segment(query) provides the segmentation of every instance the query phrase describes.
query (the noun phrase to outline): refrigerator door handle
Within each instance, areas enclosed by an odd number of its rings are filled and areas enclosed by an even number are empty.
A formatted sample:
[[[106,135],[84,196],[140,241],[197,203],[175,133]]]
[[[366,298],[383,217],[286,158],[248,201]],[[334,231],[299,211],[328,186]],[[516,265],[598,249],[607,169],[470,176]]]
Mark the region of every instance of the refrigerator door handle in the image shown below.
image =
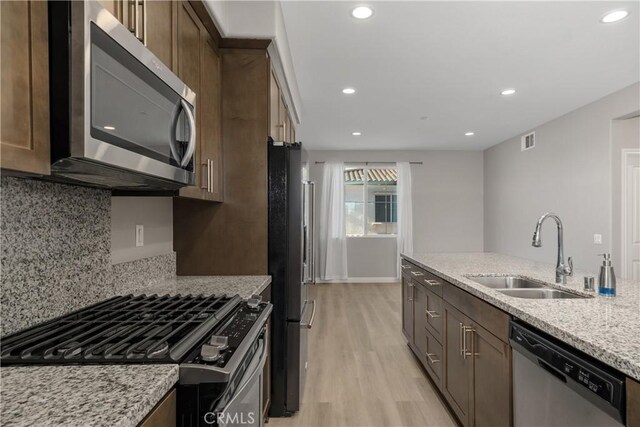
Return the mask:
[[[309,257],[308,238],[308,219],[306,213],[308,209],[308,205],[309,189],[308,191],[309,181],[303,181],[302,200],[302,212],[303,216],[302,233],[302,254],[303,259],[302,262],[303,266],[302,275],[302,285],[309,283],[310,271]]]
[[[316,309],[316,302],[315,300],[307,301],[309,300],[305,301],[305,307],[309,302],[313,304],[312,312],[310,318],[308,322],[300,322],[300,327],[306,329],[310,329],[312,328],[315,317]],[[303,312],[304,314],[304,309]]]
[[[309,235],[310,239],[309,246],[309,251],[310,253],[308,262],[310,266],[310,283],[315,284],[316,277],[315,264],[315,200],[315,182],[309,181],[310,189],[310,194],[309,217],[310,221],[309,230]],[[315,309],[315,302],[314,304],[314,311]]]
[[[303,226],[303,266],[307,266],[305,273],[303,273],[303,284],[315,284],[316,271],[315,270],[315,182],[311,181],[303,181],[303,185],[309,189],[303,192],[303,212],[305,215],[305,223]]]

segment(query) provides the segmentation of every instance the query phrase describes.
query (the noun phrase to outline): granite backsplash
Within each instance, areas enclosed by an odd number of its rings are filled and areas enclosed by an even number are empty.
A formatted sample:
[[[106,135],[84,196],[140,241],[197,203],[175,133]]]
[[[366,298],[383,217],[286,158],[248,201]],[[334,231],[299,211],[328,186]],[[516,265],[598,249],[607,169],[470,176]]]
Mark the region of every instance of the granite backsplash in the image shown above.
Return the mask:
[[[112,265],[110,253],[111,191],[2,176],[0,187],[0,335],[5,335],[116,295],[135,291],[155,281],[175,276],[175,252],[135,261]]]

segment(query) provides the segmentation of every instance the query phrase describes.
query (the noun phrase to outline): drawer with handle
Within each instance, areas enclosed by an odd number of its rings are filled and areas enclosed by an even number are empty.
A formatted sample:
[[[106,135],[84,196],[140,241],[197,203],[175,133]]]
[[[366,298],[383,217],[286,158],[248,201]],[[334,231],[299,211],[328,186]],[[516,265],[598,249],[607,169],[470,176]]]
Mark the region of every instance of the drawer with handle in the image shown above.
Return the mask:
[[[443,299],[427,289],[425,299],[426,301],[424,313],[426,319],[425,326],[434,337],[440,342],[442,342],[443,320],[442,316],[443,314]]]
[[[431,273],[424,270],[420,271],[424,274],[420,278],[422,283],[426,285],[427,289],[439,296],[442,296],[443,290],[443,286],[444,288],[446,282],[442,279],[438,277]]]
[[[446,282],[442,279],[429,272],[424,269],[417,266],[402,258],[401,265],[402,274],[410,277],[421,284],[425,285],[425,287],[439,296],[442,296],[443,291],[442,289]]]
[[[411,275],[412,271],[417,271],[417,267],[410,263],[402,259],[401,264],[401,273],[410,277],[416,277],[416,276],[412,274]]]
[[[433,381],[440,389],[442,386],[443,360],[443,350],[442,346],[427,329],[424,331],[426,346],[425,356],[426,362],[425,366]]]

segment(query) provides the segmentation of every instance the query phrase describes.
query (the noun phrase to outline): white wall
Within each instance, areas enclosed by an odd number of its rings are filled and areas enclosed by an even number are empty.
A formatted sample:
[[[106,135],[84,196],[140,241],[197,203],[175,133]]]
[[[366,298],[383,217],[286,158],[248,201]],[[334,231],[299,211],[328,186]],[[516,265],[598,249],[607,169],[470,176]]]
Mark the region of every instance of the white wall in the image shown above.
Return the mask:
[[[633,149],[640,150],[640,117],[613,121],[612,125],[611,142],[611,181],[612,221],[612,245],[611,252],[615,270],[618,276],[625,277],[625,273],[622,269],[622,246],[623,242],[622,235],[622,205],[623,199],[622,195],[623,187],[622,182],[625,176],[622,172],[622,154],[624,149]],[[633,115],[640,115],[639,111]]]
[[[111,197],[111,262],[115,264],[173,252],[173,221],[172,198],[168,197]],[[135,247],[135,225],[144,225],[144,246]]]
[[[538,216],[551,210],[559,215],[565,226],[565,256],[573,256],[575,268],[596,272],[601,261],[596,254],[606,251],[611,253],[610,150],[610,137],[613,120],[637,111],[640,107],[640,84],[635,84],[535,128],[536,136],[536,148],[521,153],[520,135],[487,149],[484,153],[484,237],[484,250],[553,263],[556,256],[556,228],[553,222],[545,223],[543,233],[543,248],[531,247],[531,239]],[[603,235],[603,245],[593,245],[594,233]]]
[[[414,248],[415,252],[463,252],[483,250],[483,156],[481,151],[309,151],[310,178],[318,183],[317,196],[320,201],[322,177],[322,165],[314,162],[334,160],[349,162],[376,162],[423,161],[423,165],[412,165],[412,177]],[[395,277],[395,261],[397,257],[395,238],[381,237],[363,237],[348,239],[348,272],[350,278],[365,277]]]

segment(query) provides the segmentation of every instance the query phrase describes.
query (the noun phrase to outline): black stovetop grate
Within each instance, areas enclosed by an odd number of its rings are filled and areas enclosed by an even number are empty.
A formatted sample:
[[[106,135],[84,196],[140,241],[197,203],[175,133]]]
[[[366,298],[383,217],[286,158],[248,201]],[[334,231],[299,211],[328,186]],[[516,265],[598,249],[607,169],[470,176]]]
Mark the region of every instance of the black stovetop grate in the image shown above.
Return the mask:
[[[48,364],[135,363],[176,363],[238,304],[240,297],[195,296],[191,295],[139,296],[128,295],[116,297],[5,337],[0,342],[0,364]]]

